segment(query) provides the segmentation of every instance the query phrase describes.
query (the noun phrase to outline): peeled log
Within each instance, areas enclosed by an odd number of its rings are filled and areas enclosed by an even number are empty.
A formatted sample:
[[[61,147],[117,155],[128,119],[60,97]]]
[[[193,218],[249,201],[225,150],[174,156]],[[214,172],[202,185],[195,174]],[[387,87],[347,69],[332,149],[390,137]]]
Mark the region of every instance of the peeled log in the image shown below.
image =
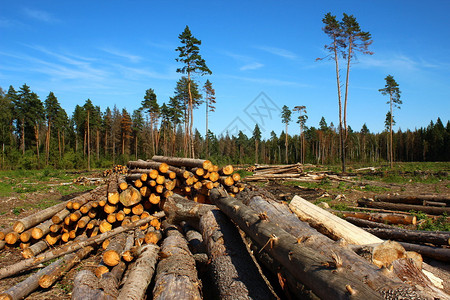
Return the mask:
[[[138,300],[143,299],[154,273],[159,251],[159,246],[152,244],[147,245],[143,246],[142,245],[143,249],[139,257],[134,264],[128,275],[127,279],[120,292],[117,299],[123,299]]]
[[[382,240],[361,230],[356,226],[324,210],[302,198],[298,196],[294,196],[288,207],[303,221],[306,221],[320,232],[331,237],[335,240],[344,239],[350,244],[354,244],[358,245],[365,244],[373,244],[382,243]]]
[[[130,185],[128,188],[120,193],[120,201],[125,207],[129,207],[140,202],[142,198],[142,195],[141,195],[139,190]]]
[[[372,201],[368,199],[361,199],[357,201],[359,206],[364,206],[376,208],[404,211],[410,211],[412,210],[417,211],[421,211],[428,214],[437,215],[441,215],[445,213],[450,216],[450,207],[433,207],[429,206],[415,205],[395,203]]]
[[[155,281],[155,286],[153,290],[153,300],[159,299],[161,300],[168,299],[202,299],[200,292],[201,284],[198,278],[195,261],[189,249],[186,241],[180,232],[174,227],[167,229],[167,236],[164,240],[161,246],[161,259],[157,266]]]
[[[347,211],[332,211],[335,213],[341,215],[345,217],[350,217],[362,219],[381,223],[398,224],[411,225],[409,224],[415,225],[417,221],[416,216],[410,215],[401,214],[385,213],[369,213],[365,212]]]
[[[209,265],[212,271],[213,280],[218,293],[217,298],[222,299],[276,299],[264,281],[257,267],[248,252],[234,224],[220,210],[216,209],[208,212],[200,219],[200,230],[206,245],[208,255],[211,261]]]
[[[411,230],[396,228],[389,229],[385,228],[366,228],[365,230],[380,238],[401,241],[424,244],[425,243],[430,243],[436,245],[450,245],[450,232],[443,232],[423,231]]]
[[[296,279],[309,288],[319,297],[326,299],[360,299],[364,296],[365,299],[381,299],[380,295],[358,280],[350,273],[341,267],[338,273],[334,268],[324,268],[322,264],[332,258],[321,254],[315,249],[305,247],[293,236],[273,223],[263,219],[254,211],[239,201],[231,197],[227,197],[225,192],[214,189],[210,192],[212,201],[248,235],[258,246],[263,248],[275,259],[294,275]],[[350,294],[348,290],[350,288],[354,293]]]

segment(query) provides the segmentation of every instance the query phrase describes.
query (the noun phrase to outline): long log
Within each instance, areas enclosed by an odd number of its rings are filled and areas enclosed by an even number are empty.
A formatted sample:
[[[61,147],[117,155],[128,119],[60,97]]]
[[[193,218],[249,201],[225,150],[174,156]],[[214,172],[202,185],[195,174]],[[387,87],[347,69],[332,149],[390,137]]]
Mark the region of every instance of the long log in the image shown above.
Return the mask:
[[[108,184],[107,192],[107,196],[108,200],[111,204],[117,204],[119,201],[119,189],[118,176],[116,173],[110,180]]]
[[[58,264],[52,271],[47,273],[39,278],[39,285],[43,288],[47,288],[54,284],[55,282],[69,270],[87,256],[91,252],[95,249],[91,246],[88,246],[79,250],[75,253],[71,253],[66,255],[62,258],[58,260]]]
[[[202,299],[200,291],[201,284],[198,278],[195,261],[188,247],[187,242],[182,235],[175,227],[170,227],[165,230],[167,236],[163,241],[161,248],[162,257],[157,266],[155,281],[155,286],[153,290],[153,299]]]
[[[374,197],[376,201],[396,203],[412,204],[417,205],[423,205],[425,200],[425,202],[429,201],[434,202],[443,202],[447,204],[448,207],[450,204],[450,197],[443,195],[378,195]]]
[[[207,170],[212,166],[212,163],[208,160],[199,159],[187,158],[174,157],[162,156],[158,156],[156,155],[152,157],[152,161],[168,163],[166,164],[179,167],[188,167],[193,168],[198,167]]]
[[[119,264],[114,267],[111,271],[103,274],[100,279],[99,282],[102,292],[101,300],[114,300],[118,299],[119,291],[119,287],[122,276],[126,268],[126,264],[124,262],[120,262]]]
[[[418,244],[430,243],[436,245],[450,245],[450,232],[442,232],[424,231],[410,230],[398,228],[365,228],[365,230],[383,239],[395,240],[399,241],[403,241],[411,243],[420,243]]]
[[[180,223],[181,227],[182,228],[188,242],[189,246],[190,249],[193,254],[200,253],[206,253],[206,246],[203,240],[202,234],[196,230],[191,226],[187,223],[183,221],[183,222]]]
[[[345,221],[329,212],[326,211],[298,196],[294,196],[289,206],[292,211],[303,221],[308,222],[311,226],[315,228],[320,232],[336,240],[344,238],[349,244],[372,244],[381,243],[382,240],[361,230],[356,226]]]
[[[267,197],[257,196],[247,197],[242,201],[258,213],[262,218],[266,218],[302,241],[301,244],[313,249],[320,249],[319,252],[325,255],[334,253],[335,257],[339,257],[341,268],[351,270],[353,276],[361,281],[366,283],[375,291],[387,291],[388,289],[392,291],[410,288],[406,284],[402,284],[400,280],[386,277],[383,271],[372,265],[366,263],[366,261],[344,245],[333,241],[312,228],[306,223],[299,220],[297,216],[291,212],[286,204],[272,200]],[[288,272],[284,272],[285,277],[290,280],[290,286],[295,291],[295,283],[290,279],[292,275]]]
[[[129,273],[127,279],[119,293],[118,299],[132,299],[134,300],[143,299],[146,292],[148,286],[153,276],[155,270],[155,266],[157,261],[157,257],[159,252],[159,246],[152,244],[147,245],[143,246],[142,245],[143,249],[135,263]]]
[[[416,216],[410,215],[401,214],[387,213],[372,213],[353,211],[331,211],[334,213],[339,215],[343,215],[345,217],[350,217],[362,219],[380,223],[399,224],[410,225],[410,224],[414,225],[418,222]]]
[[[100,243],[106,239],[116,235],[120,233],[142,225],[149,222],[154,219],[163,217],[164,213],[158,212],[153,215],[129,224],[124,226],[118,227],[110,231],[101,234],[96,236],[91,237],[86,240],[72,243],[50,251],[44,253],[33,258],[26,259],[14,264],[4,267],[0,269],[0,279],[10,276],[36,265],[75,251],[82,248],[96,243]]]
[[[210,196],[213,202],[230,218],[260,247],[264,248],[275,259],[294,275],[296,279],[309,288],[319,297],[326,299],[359,299],[364,295],[365,299],[381,299],[380,295],[374,291],[367,285],[362,283],[346,270],[341,267],[337,273],[335,268],[327,268],[323,267],[323,263],[332,259],[309,247],[304,247],[297,238],[290,234],[273,223],[261,218],[260,215],[239,201],[231,197],[227,197],[223,190],[213,189]]]
[[[45,240],[41,240],[27,248],[22,251],[22,256],[27,259],[28,258],[30,258],[40,253],[48,248],[48,244]]]
[[[198,222],[201,216],[208,212],[210,210],[216,208],[214,205],[196,203],[196,202],[188,200],[176,194],[175,194],[160,202],[160,208],[163,209],[166,214],[167,219],[169,223],[177,224],[182,221],[185,221],[195,228],[198,228]]]
[[[359,206],[365,206],[392,210],[407,211],[415,210],[416,211],[421,211],[428,214],[437,215],[441,215],[445,213],[450,216],[450,207],[433,207],[429,206],[415,205],[395,203],[372,201],[368,199],[361,199],[357,201]]]
[[[352,217],[345,217],[345,220],[359,227],[378,228],[396,228],[391,225],[386,224],[377,222],[369,221],[369,220]]]
[[[141,160],[137,160],[139,161],[129,161],[127,164],[128,168],[132,169],[136,168],[143,169],[154,169],[158,170],[162,173],[166,173],[169,169],[169,165],[165,162],[147,161]]]
[[[89,270],[82,270],[77,273],[74,279],[73,283],[73,287],[71,299],[74,300],[79,300],[81,299],[86,300],[95,299],[99,299],[101,295],[101,292],[98,278]]]
[[[204,239],[210,260],[210,267],[217,293],[217,299],[275,299],[270,289],[262,278],[258,269],[248,252],[242,240],[238,231],[232,222],[219,210],[215,209],[208,212],[200,219],[200,230]]]
[[[111,241],[104,252],[102,256],[103,262],[107,265],[111,267],[116,266],[121,260],[121,255],[123,251],[125,244],[127,236],[125,232],[119,234],[113,239]]]
[[[416,252],[424,256],[438,260],[446,262],[450,262],[450,249],[446,248],[434,247],[423,245],[419,245],[410,243],[402,242],[398,242],[407,250]]]

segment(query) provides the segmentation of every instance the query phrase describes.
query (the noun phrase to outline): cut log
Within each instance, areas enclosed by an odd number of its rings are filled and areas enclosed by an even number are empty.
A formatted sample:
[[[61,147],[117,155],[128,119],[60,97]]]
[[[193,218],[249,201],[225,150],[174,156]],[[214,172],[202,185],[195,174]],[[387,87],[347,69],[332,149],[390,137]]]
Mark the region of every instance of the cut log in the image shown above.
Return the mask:
[[[99,284],[102,291],[102,295],[99,299],[106,300],[113,300],[118,299],[119,291],[119,286],[121,278],[126,268],[126,264],[124,262],[120,262],[119,264],[114,267],[111,271],[103,274],[100,279]]]
[[[320,232],[330,237],[335,240],[344,239],[350,244],[373,244],[382,243],[382,240],[361,230],[356,226],[324,210],[302,198],[298,196],[294,196],[289,206],[292,211],[303,221],[308,222],[311,226],[315,228]]]
[[[91,245],[79,250],[75,253],[68,254],[63,257],[57,261],[58,263],[52,271],[47,273],[43,275],[39,278],[39,285],[43,288],[48,288],[51,286],[62,276],[74,266],[87,256],[87,255],[95,249]]]
[[[116,175],[114,175],[111,179],[108,184],[107,192],[107,196],[108,200],[111,204],[117,204],[119,201],[119,189],[118,176]]]
[[[202,168],[206,170],[210,170],[209,169],[212,165],[212,164],[209,160],[186,158],[175,157],[159,156],[156,155],[152,157],[152,160],[158,162],[163,162],[169,165],[174,166],[181,167],[185,167],[196,168],[194,167]]]
[[[306,223],[299,220],[297,216],[290,211],[288,205],[260,196],[255,196],[244,199],[244,203],[254,210],[263,219],[267,219],[294,236],[306,247],[313,249],[320,249],[319,252],[325,255],[331,255],[333,263],[330,264],[336,264],[337,257],[342,269],[351,270],[353,276],[361,282],[367,283],[374,291],[382,291],[392,293],[397,290],[410,288],[405,284],[401,283],[400,280],[386,277],[383,270],[380,270],[371,264],[367,264],[365,260],[357,255],[351,250],[339,242],[334,242],[311,227]],[[297,293],[297,281],[292,279],[293,275],[285,269],[281,268],[276,271],[279,272],[286,278],[291,289]],[[270,263],[270,259],[263,256],[262,258]]]
[[[119,293],[118,299],[143,299],[146,292],[148,286],[152,278],[154,273],[158,255],[159,251],[159,246],[152,244],[147,245],[143,246],[142,245],[143,249],[135,263],[129,273],[127,279]]]
[[[365,299],[380,299],[380,294],[374,291],[367,285],[354,278],[353,274],[341,267],[337,273],[335,268],[329,268],[323,267],[323,263],[332,259],[309,247],[305,247],[292,235],[288,233],[271,222],[263,219],[254,211],[236,199],[227,196],[223,190],[213,189],[211,192],[211,200],[230,218],[260,247],[264,248],[275,259],[294,275],[297,280],[301,282],[309,288],[319,297],[326,299],[359,299],[364,296]],[[349,293],[350,288],[354,293]]]
[[[120,193],[120,201],[125,207],[129,207],[140,202],[142,198],[142,197],[139,190],[138,190],[132,186],[128,186],[128,188]]]
[[[375,196],[375,200],[377,201],[395,203],[399,203],[419,205],[423,205],[425,200],[426,203],[427,202],[429,201],[434,202],[442,202],[448,204],[446,205],[450,205],[450,197],[443,195],[391,195],[387,194],[389,195],[379,195]]]
[[[413,243],[398,242],[407,250],[416,252],[424,256],[445,262],[449,263],[450,261],[450,249],[446,248],[432,247],[431,246],[412,244]]]
[[[189,245],[190,250],[193,254],[202,253],[206,253],[206,246],[203,240],[202,234],[196,230],[191,226],[187,223],[183,221],[180,224],[183,230]]]
[[[145,235],[144,238],[145,243],[148,244],[157,244],[162,238],[162,232],[159,230],[155,230],[154,227],[151,227],[152,230],[148,230]]]
[[[370,221],[382,223],[411,225],[410,224],[414,225],[418,222],[416,216],[410,215],[401,214],[387,213],[372,213],[352,211],[331,211],[334,213],[339,215],[343,215],[345,217],[350,217],[368,220]]]
[[[386,224],[377,222],[369,221],[369,220],[351,217],[345,217],[345,220],[359,227],[378,228],[393,228],[393,226],[391,225]]]
[[[186,199],[176,194],[174,194],[161,202],[160,207],[165,212],[167,219],[169,223],[177,224],[182,221],[186,221],[187,222],[196,228],[198,228],[198,222],[200,217],[210,210],[215,208],[215,205],[201,204],[197,203]]]
[[[80,209],[81,207],[90,201],[96,200],[100,197],[106,197],[107,195],[107,185],[103,185],[91,190],[88,194],[84,194],[80,196],[76,197],[72,200],[73,205],[73,209],[76,210]]]
[[[29,229],[25,231],[20,234],[20,241],[23,243],[28,243],[32,237],[31,232],[32,234],[32,228]]]
[[[436,245],[450,245],[450,232],[443,232],[423,231],[411,230],[396,228],[389,228],[391,229],[383,228],[365,228],[365,230],[380,238],[407,242],[412,243],[420,243],[418,244],[430,243]]]
[[[201,288],[201,283],[198,278],[195,261],[189,249],[186,241],[178,230],[174,227],[166,229],[167,236],[164,240],[161,246],[161,252],[160,257],[162,257],[157,266],[155,281],[155,286],[153,290],[153,300],[174,299],[202,299],[200,290]]]
[[[164,216],[163,212],[158,212],[151,216],[143,219],[141,219],[134,223],[129,224],[125,226],[118,227],[112,230],[102,234],[92,237],[91,237],[86,240],[72,243],[53,250],[39,255],[33,258],[23,260],[17,263],[4,267],[0,269],[0,279],[13,275],[19,272],[41,263],[43,263],[52,259],[68,253],[70,253],[82,248],[96,243],[100,243],[104,240],[120,233],[134,228],[142,225],[149,222],[155,218],[160,218]]]
[[[57,213],[65,208],[68,201],[67,201],[55,205],[46,209],[42,210],[22,219],[19,220],[14,223],[13,228],[15,232],[20,233],[52,217]]]
[[[226,176],[231,175],[234,171],[234,169],[232,165],[227,165],[223,167],[219,170],[219,174]]]
[[[147,161],[139,160],[137,161],[129,161],[127,165],[130,169],[136,168],[145,169],[156,169],[160,171],[158,172],[165,173],[170,169],[167,163],[165,162]]]
[[[128,185],[128,183],[126,181],[124,176],[119,176],[118,179],[118,185],[119,187],[122,191],[127,189]]]
[[[27,259],[28,258],[34,257],[36,255],[40,253],[48,248],[48,244],[45,240],[41,240],[36,243],[25,249],[21,252],[22,256]]]
[[[273,299],[275,298],[270,289],[262,277],[257,267],[248,252],[234,224],[218,209],[214,209],[203,215],[200,221],[200,230],[206,245],[208,255],[211,261],[209,265],[211,268],[218,299]]]
[[[436,215],[440,215],[444,214],[450,215],[450,207],[433,207],[429,206],[415,205],[396,203],[382,202],[374,201],[367,199],[361,199],[357,201],[359,206],[364,206],[384,209],[404,211],[410,211],[412,210],[417,211],[421,211],[428,214]]]
[[[5,237],[5,242],[10,245],[12,245],[16,243],[20,238],[20,234],[14,231],[7,233]]]
[[[71,300],[78,300],[80,299],[87,300],[99,299],[101,295],[101,292],[98,278],[89,270],[82,270],[77,273],[74,279],[73,286],[72,295]]]
[[[116,266],[121,260],[121,255],[123,251],[127,236],[126,233],[122,233],[120,234],[119,234],[113,239],[111,241],[104,252],[102,256],[102,258],[105,264],[111,267]]]

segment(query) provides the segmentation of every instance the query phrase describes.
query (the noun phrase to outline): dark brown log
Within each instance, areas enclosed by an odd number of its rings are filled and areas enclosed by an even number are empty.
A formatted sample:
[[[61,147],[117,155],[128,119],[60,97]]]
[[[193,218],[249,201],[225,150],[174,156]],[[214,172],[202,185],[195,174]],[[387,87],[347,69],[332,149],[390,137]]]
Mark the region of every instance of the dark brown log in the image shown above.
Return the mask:
[[[419,245],[410,243],[402,242],[398,242],[407,250],[416,252],[424,256],[431,258],[449,263],[450,261],[450,249],[446,248],[433,247],[424,245]]]
[[[143,299],[146,292],[148,286],[152,278],[154,273],[159,251],[159,247],[153,244],[150,244],[142,246],[142,250],[138,258],[129,273],[127,279],[119,293],[118,299]]]
[[[57,261],[59,263],[51,271],[43,275],[39,279],[39,285],[43,288],[47,288],[54,284],[57,280],[73,267],[77,264],[83,259],[91,252],[95,249],[91,245],[79,250],[75,253],[71,253],[66,255],[62,258]]]
[[[40,253],[48,248],[48,243],[44,240],[42,240],[38,242],[23,250],[22,252],[22,256],[27,259],[28,258],[34,257],[36,255]]]
[[[334,213],[339,215],[343,215],[345,217],[350,217],[368,220],[370,221],[382,223],[411,225],[410,224],[414,225],[418,222],[416,216],[403,214],[385,213],[372,213],[353,211],[331,211]]]
[[[164,213],[158,212],[151,216],[140,220],[134,223],[129,224],[125,226],[118,227],[112,230],[97,236],[91,237],[86,240],[72,243],[42,254],[30,259],[23,260],[17,263],[4,267],[0,269],[0,279],[13,275],[19,272],[41,263],[43,263],[52,259],[68,253],[70,253],[82,248],[96,243],[100,243],[104,240],[120,233],[134,228],[142,225],[149,222],[155,218],[160,218],[164,216]]]
[[[196,228],[198,228],[198,222],[200,217],[210,210],[215,208],[215,205],[201,204],[197,203],[186,199],[176,194],[174,194],[161,202],[160,207],[166,214],[167,219],[169,223],[177,224],[182,221],[186,221]]]
[[[273,299],[275,298],[270,289],[263,279],[257,267],[248,252],[234,224],[218,209],[214,209],[203,215],[200,221],[200,229],[207,248],[214,283],[218,293],[216,296],[221,299]],[[229,288],[233,286],[232,290]]]
[[[418,205],[424,205],[424,201],[427,202],[429,201],[434,202],[443,202],[447,204],[448,205],[450,205],[450,197],[443,195],[378,195],[374,197],[376,201],[395,203],[400,203]]]
[[[6,242],[4,241],[0,241],[0,250],[4,248],[6,244]]]
[[[383,239],[395,240],[422,244],[426,243],[430,243],[436,245],[450,245],[450,232],[443,232],[421,231],[411,230],[396,228],[386,229],[388,228],[365,228],[365,230]]]
[[[71,300],[75,300],[82,299],[84,300],[99,299],[101,295],[101,292],[98,278],[89,270],[80,270],[76,275],[73,282],[73,287]]]
[[[392,210],[407,211],[415,210],[416,211],[421,211],[428,214],[437,215],[441,215],[445,213],[450,216],[450,207],[436,207],[417,205],[404,204],[384,202],[372,201],[368,199],[361,199],[357,201],[359,206],[365,206]]]
[[[129,207],[140,202],[142,198],[142,196],[138,190],[132,186],[129,186],[128,188],[120,193],[120,201],[125,207]]]
[[[377,228],[396,228],[392,226],[387,224],[376,222],[371,221],[363,219],[351,217],[345,217],[345,220],[355,225],[360,227]]]
[[[186,241],[176,228],[172,228],[166,229],[167,235],[161,246],[161,251],[162,257],[157,266],[155,282],[155,286],[153,290],[153,299],[202,299],[200,291],[201,284],[198,278],[195,261],[189,249]]]
[[[211,200],[230,218],[260,247],[266,250],[275,259],[294,275],[296,279],[309,288],[319,297],[326,299],[359,299],[364,295],[364,299],[380,299],[380,293],[396,292],[401,295],[400,291],[405,286],[401,284],[402,288],[397,290],[392,287],[387,287],[377,292],[373,291],[368,285],[355,278],[354,273],[349,270],[340,267],[339,259],[322,254],[315,249],[303,245],[308,239],[300,240],[261,216],[241,202],[231,197],[227,197],[223,190],[213,189],[211,192]],[[324,267],[322,263],[335,260],[339,270],[337,273],[335,267]],[[408,286],[404,292],[411,290]],[[348,293],[350,288],[354,293]]]
[[[189,246],[190,249],[193,254],[200,253],[206,253],[206,246],[203,240],[202,234],[196,230],[191,226],[187,223],[183,221],[180,224],[182,228],[188,242]]]

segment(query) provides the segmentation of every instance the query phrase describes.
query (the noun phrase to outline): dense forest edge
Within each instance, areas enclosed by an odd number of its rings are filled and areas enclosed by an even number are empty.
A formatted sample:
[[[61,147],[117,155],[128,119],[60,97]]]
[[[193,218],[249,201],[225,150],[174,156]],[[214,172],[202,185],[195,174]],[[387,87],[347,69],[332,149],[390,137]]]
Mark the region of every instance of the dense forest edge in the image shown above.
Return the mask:
[[[159,106],[156,102],[156,94],[153,101],[158,107],[153,112],[148,108],[143,107],[130,113],[124,108],[120,111],[116,106],[102,110],[88,99],[82,106],[77,105],[71,116],[61,107],[55,95],[51,91],[43,103],[25,83],[17,92],[11,85],[7,92],[0,88],[0,131],[1,155],[0,166],[2,170],[19,169],[32,169],[48,167],[62,169],[83,169],[88,167],[97,168],[109,167],[114,164],[125,164],[129,159],[148,158],[155,154],[174,156],[188,156],[184,142],[183,111],[181,104],[186,94],[185,84],[182,79],[177,84],[174,97],[166,104]],[[206,136],[195,129],[193,135],[195,156],[210,159],[219,164],[252,164],[256,162],[272,164],[301,162],[301,141],[300,134],[288,134],[287,153],[285,131],[278,134],[272,131],[269,138],[263,140],[257,124],[251,137],[241,131],[236,135],[217,135],[209,130]],[[403,131],[399,129],[393,133],[394,160],[404,162],[442,161],[449,162],[450,155],[450,120],[445,126],[439,117],[435,122],[431,121],[426,128]],[[347,162],[379,165],[389,161],[389,131],[387,125],[385,131],[378,133],[371,132],[365,124],[359,131],[353,130],[349,125],[346,152]],[[339,134],[333,123],[328,124],[323,117],[317,127],[305,125],[304,130],[304,163],[321,164],[339,164]],[[196,106],[202,105],[201,96],[196,85],[197,100]],[[289,132],[295,132],[292,124]]]

